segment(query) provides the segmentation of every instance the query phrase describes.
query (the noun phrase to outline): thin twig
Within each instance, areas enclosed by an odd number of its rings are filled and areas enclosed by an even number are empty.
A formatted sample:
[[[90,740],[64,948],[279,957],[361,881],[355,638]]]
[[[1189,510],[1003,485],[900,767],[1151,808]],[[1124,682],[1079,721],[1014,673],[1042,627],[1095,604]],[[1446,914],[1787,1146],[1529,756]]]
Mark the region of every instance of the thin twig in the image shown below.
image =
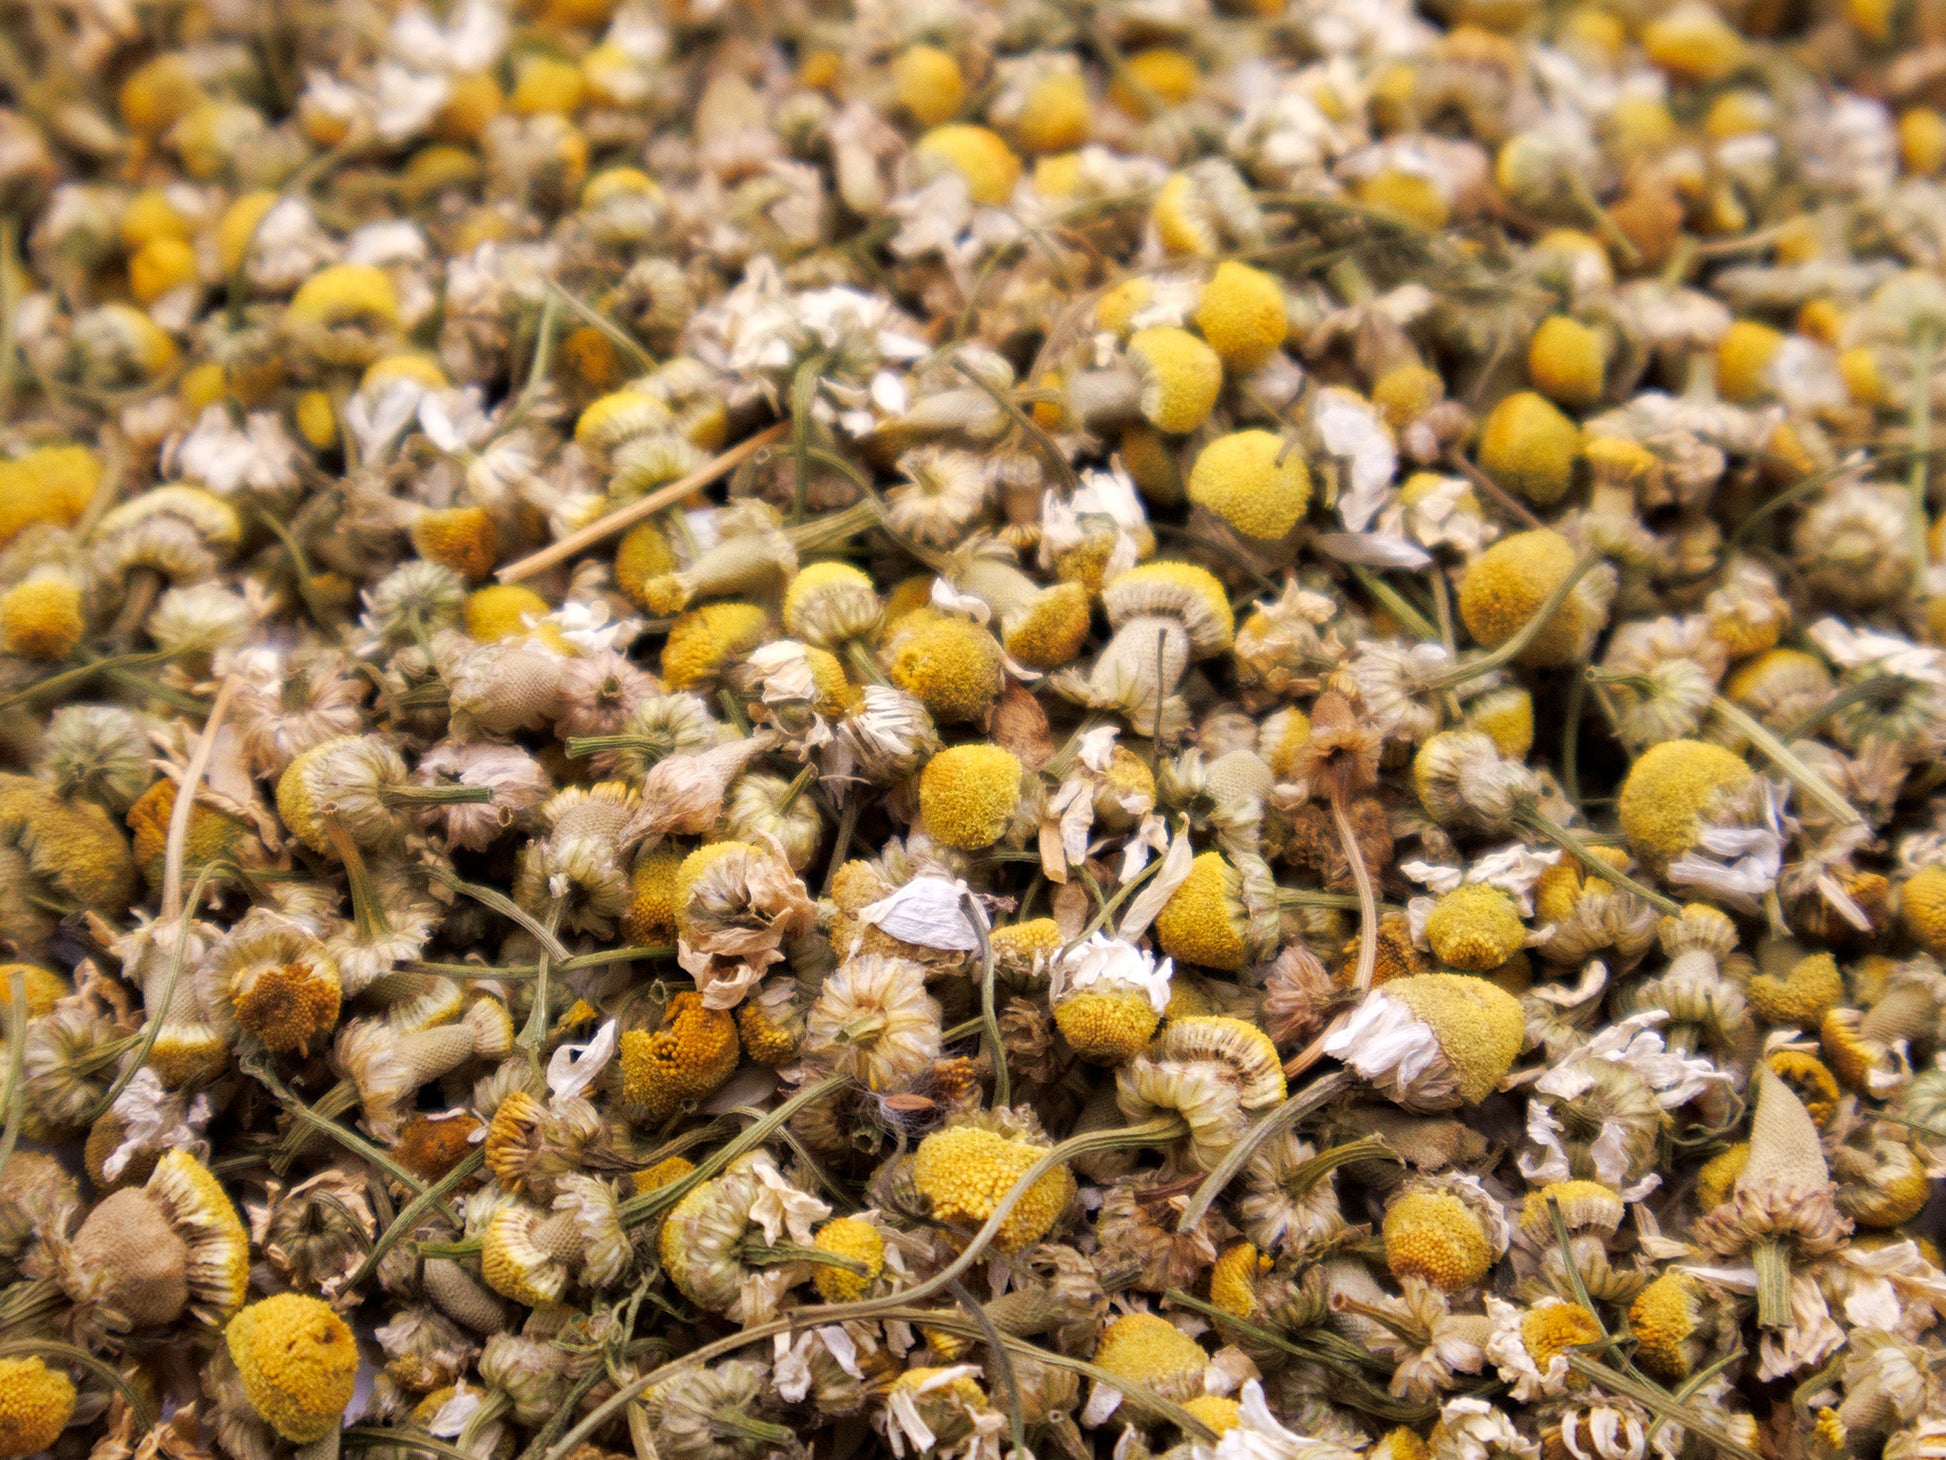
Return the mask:
[[[512,583],[527,579],[675,504],[730,471],[782,437],[788,429],[788,422],[779,422],[723,452],[693,472],[607,514],[550,545],[496,571],[501,582]]]
[[[0,1132],[0,1176],[4,1173],[18,1139],[27,1104],[23,1088],[24,1070],[24,1047],[27,1019],[25,976],[22,965],[14,965],[9,976],[8,1033],[8,1064],[3,1107],[6,1111],[4,1130]]]
[[[184,857],[191,812],[199,786],[207,770],[222,724],[238,686],[236,676],[226,676],[219,687],[200,735],[178,785],[166,842],[163,883],[160,900],[159,921],[179,921],[183,914],[182,887]]]

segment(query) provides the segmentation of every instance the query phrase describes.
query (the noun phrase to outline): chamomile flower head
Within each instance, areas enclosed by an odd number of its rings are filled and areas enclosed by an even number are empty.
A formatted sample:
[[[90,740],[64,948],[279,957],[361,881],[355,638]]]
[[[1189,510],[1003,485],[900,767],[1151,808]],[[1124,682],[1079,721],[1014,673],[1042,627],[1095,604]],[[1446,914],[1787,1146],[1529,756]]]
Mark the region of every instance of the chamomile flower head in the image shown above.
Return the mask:
[[[974,202],[998,206],[1008,201],[1021,175],[1021,162],[1002,137],[987,128],[967,123],[944,123],[923,134],[914,145],[914,154],[923,173],[932,178],[949,173],[963,179]]]
[[[1282,345],[1289,329],[1282,287],[1272,275],[1232,259],[1219,263],[1198,298],[1193,318],[1203,337],[1231,369],[1247,373],[1261,367]]]
[[[301,1443],[319,1439],[337,1427],[351,1401],[359,1362],[355,1339],[348,1325],[324,1301],[304,1294],[284,1293],[254,1303],[229,1320],[224,1340],[252,1407],[285,1439]]]
[[[1525,945],[1526,929],[1514,900],[1505,891],[1487,882],[1466,883],[1439,897],[1426,917],[1425,934],[1432,951],[1443,963],[1468,972],[1483,973],[1499,966]]]
[[[1264,948],[1267,938],[1263,912],[1252,907],[1254,889],[1247,884],[1245,872],[1216,851],[1207,851],[1194,858],[1189,873],[1157,916],[1155,927],[1159,945],[1174,959],[1227,971],[1239,970]],[[1274,909],[1269,915],[1274,925]]]
[[[1433,973],[1395,979],[1374,990],[1326,1042],[1325,1051],[1343,1060],[1396,1103],[1417,1111],[1434,1111],[1478,1104],[1491,1092],[1512,1065],[1524,1041],[1525,1024],[1518,1000],[1488,980],[1466,975]]]
[[[1181,436],[1195,430],[1208,418],[1223,384],[1223,361],[1210,345],[1180,327],[1158,326],[1135,331],[1127,344],[1128,359],[1138,378],[1140,415],[1161,432]]]
[[[1171,1400],[1193,1399],[1203,1388],[1208,1356],[1200,1344],[1158,1314],[1138,1311],[1124,1314],[1103,1329],[1095,1350],[1094,1365],[1114,1377],[1124,1378]]]
[[[1285,537],[1304,515],[1311,493],[1310,473],[1296,445],[1271,432],[1253,429],[1220,436],[1203,448],[1189,474],[1188,491],[1190,499],[1248,538],[1272,541]]]
[[[1563,499],[1572,483],[1573,470],[1582,447],[1580,428],[1544,396],[1531,390],[1508,395],[1491,411],[1483,425],[1478,455],[1481,468],[1503,486],[1544,508]]]
[[[846,1260],[851,1266],[824,1265],[817,1268],[813,1279],[821,1298],[832,1303],[857,1301],[867,1296],[885,1267],[885,1242],[874,1222],[858,1217],[840,1217],[820,1227],[813,1245],[818,1250]]]
[[[939,615],[920,623],[901,623],[892,638],[890,676],[893,685],[919,699],[935,721],[945,724],[983,721],[1005,684],[1001,648],[989,630],[963,617]]]
[[[912,1167],[913,1188],[931,1203],[931,1216],[950,1225],[971,1229],[987,1222],[1016,1185],[1046,1154],[1045,1149],[974,1125],[957,1125],[927,1136],[919,1145]],[[1019,1251],[1044,1238],[1064,1213],[1076,1189],[1073,1175],[1066,1165],[1054,1164],[1028,1184],[1000,1225],[993,1245],[1004,1254]]]
[[[1756,777],[1747,763],[1733,752],[1707,742],[1677,739],[1650,747],[1637,761],[1622,784],[1617,809],[1618,821],[1633,851],[1657,864],[1664,863],[1697,846],[1705,825],[1715,817],[1726,802],[1749,789]]]
[[[896,957],[866,952],[846,960],[823,985],[804,1020],[803,1054],[816,1065],[850,1075],[872,1091],[890,1093],[911,1089],[931,1068],[941,1049],[941,1009],[925,989],[925,967]]]
[[[1054,966],[1051,999],[1055,1023],[1068,1043],[1085,1059],[1104,1064],[1120,1064],[1140,1053],[1153,1037],[1169,1000],[1170,960],[1160,960],[1132,946],[1096,933],[1086,942],[1068,950]]]
[[[661,1120],[713,1094],[735,1071],[741,1053],[735,1022],[727,1011],[707,1007],[699,994],[686,990],[671,997],[660,1028],[652,1033],[635,1029],[621,1034],[619,1050],[623,1102],[648,1120]]]
[[[974,744],[945,748],[927,762],[920,780],[920,810],[929,834],[944,845],[974,851],[992,845],[1007,833],[1021,800],[1022,765],[1012,753],[994,744]]]
[[[1577,558],[1573,546],[1561,535],[1546,528],[1508,536],[1493,544],[1469,566],[1459,588],[1459,616],[1475,639],[1490,649],[1521,633],[1551,594],[1577,570]],[[1599,564],[1580,578],[1556,611],[1537,630],[1518,656],[1526,665],[1549,666],[1568,663],[1586,654],[1606,621],[1615,581],[1612,568]]]
[[[826,561],[802,567],[786,589],[783,605],[783,623],[790,633],[808,643],[827,649],[848,640],[866,638],[877,629],[882,613],[882,604],[868,574],[843,561]]]
[[[1637,1296],[1628,1311],[1628,1328],[1637,1345],[1636,1360],[1644,1369],[1666,1382],[1679,1382],[1689,1376],[1702,1352],[1702,1296],[1699,1282],[1686,1273],[1674,1269],[1652,1280]]]
[[[9,1460],[19,1460],[51,1448],[72,1417],[77,1396],[75,1386],[65,1373],[49,1367],[41,1357],[28,1355],[0,1359],[0,1455]]]
[[[1454,1191],[1434,1188],[1403,1192],[1386,1211],[1382,1230],[1387,1266],[1396,1279],[1416,1278],[1444,1291],[1459,1291],[1481,1283],[1505,1246],[1504,1237],[1498,1242],[1476,1203],[1468,1201]]]

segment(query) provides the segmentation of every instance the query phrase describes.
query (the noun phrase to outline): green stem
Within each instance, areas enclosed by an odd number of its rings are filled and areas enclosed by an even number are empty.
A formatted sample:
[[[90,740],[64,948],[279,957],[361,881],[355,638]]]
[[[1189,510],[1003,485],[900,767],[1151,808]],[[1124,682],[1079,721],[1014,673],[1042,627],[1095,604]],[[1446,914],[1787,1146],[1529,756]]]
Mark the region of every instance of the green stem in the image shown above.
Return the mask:
[[[318,1114],[278,1079],[266,1060],[254,1059],[240,1062],[240,1068],[264,1085],[296,1122],[318,1131],[376,1167],[416,1196],[426,1193],[427,1185],[401,1166],[386,1152],[333,1119]],[[439,1215],[457,1228],[462,1225],[459,1215],[442,1200],[438,1205]]]
[[[1581,803],[1578,758],[1578,744],[1588,682],[1586,678],[1586,660],[1582,659],[1578,672],[1571,676],[1567,690],[1560,752],[1562,790],[1567,799],[1578,807]]]
[[[1843,824],[1862,824],[1863,816],[1813,768],[1796,755],[1787,744],[1749,713],[1720,694],[1712,694],[1711,710],[1741,734],[1781,771],[1809,798],[1815,801]]]
[[[745,1242],[739,1250],[739,1259],[749,1266],[773,1266],[793,1262],[802,1262],[814,1265],[838,1268],[862,1277],[870,1276],[869,1271],[862,1262],[833,1252],[792,1242],[773,1243]]]
[[[1360,563],[1349,562],[1342,565],[1398,619],[1425,642],[1437,642],[1439,636],[1437,628],[1420,610],[1410,603],[1393,587],[1368,566]]]
[[[528,1051],[530,1059],[538,1074],[541,1053],[549,1033],[550,975],[552,958],[544,942],[538,966],[532,1005],[526,1025],[516,1041]],[[562,899],[556,896],[550,904],[546,927],[550,937],[548,941],[560,946],[555,938],[562,911]]]
[[[1589,549],[1580,555],[1568,574],[1548,595],[1514,635],[1486,654],[1450,669],[1426,682],[1424,689],[1435,691],[1452,688],[1509,663],[1522,653],[1551,621],[1582,578],[1601,561],[1601,553]]]
[[[0,424],[4,424],[10,416],[15,371],[16,329],[15,257],[20,223],[16,214],[9,213],[0,217]]]
[[[820,377],[830,360],[828,353],[819,352],[808,357],[800,363],[793,377],[791,396],[791,427],[794,473],[792,505],[789,521],[794,524],[802,521],[805,515],[809,472],[810,433],[814,406],[820,384]]]
[[[760,1420],[734,1408],[719,1408],[712,1411],[711,1426],[720,1432],[745,1438],[770,1447],[785,1447],[796,1439],[795,1432],[787,1426]]]
[[[1110,897],[1102,901],[1096,913],[1075,938],[1064,945],[1063,953],[1085,942],[1106,923],[1135,890],[1159,871],[1163,860],[1159,855],[1152,856],[1148,863],[1126,882]]]
[[[1786,743],[1809,737],[1836,716],[1854,705],[1874,701],[1893,702],[1909,682],[1899,675],[1881,674],[1849,685],[1789,727],[1780,737]]]
[[[1909,445],[1913,455],[1908,474],[1909,512],[1909,544],[1912,557],[1913,595],[1923,596],[1929,563],[1928,536],[1929,525],[1928,505],[1929,471],[1932,429],[1931,376],[1939,341],[1935,329],[1924,326],[1914,331],[1909,345],[1913,380],[1909,405]]]
[[[1782,1242],[1774,1238],[1767,1238],[1756,1243],[1750,1251],[1751,1260],[1757,1276],[1757,1313],[1759,1326],[1770,1329],[1783,1329],[1791,1326],[1790,1282],[1791,1274],[1789,1256]]]
[[[83,1123],[90,1126],[110,1109],[145,1063],[166,1021],[184,964],[193,914],[185,913],[176,920],[176,935],[156,1008],[150,1011],[137,1045],[110,1086],[86,1114]],[[198,907],[206,886],[218,864],[209,862],[200,869],[186,905],[190,910]],[[0,1169],[4,1169],[4,1159],[0,1159]]]
[[[490,786],[473,786],[451,783],[438,785],[418,785],[404,784],[389,786],[379,792],[379,799],[387,805],[399,807],[420,807],[453,804],[486,804],[494,800],[495,790]]]
[[[289,558],[298,593],[313,621],[321,628],[329,628],[332,621],[327,605],[318,594],[307,557],[294,534],[270,510],[259,510],[256,515],[261,522],[279,541]]]
[[[469,979],[522,980],[536,978],[539,973],[539,965],[494,965],[414,959],[401,962],[400,968],[403,972],[432,974]],[[550,961],[554,972],[563,972],[618,963],[645,962],[674,958],[676,951],[674,946],[633,946],[578,955],[565,961]]]
[[[445,867],[433,865],[426,869],[430,875],[451,889],[465,895],[518,924],[538,941],[551,959],[567,961],[571,956],[555,934],[510,899],[491,888],[465,881]]]
[[[473,1455],[444,1440],[436,1438],[416,1428],[391,1429],[377,1426],[359,1426],[342,1430],[340,1442],[358,1449],[397,1448],[421,1451],[450,1460],[478,1460]]]
[[[614,322],[594,309],[550,277],[546,282],[550,291],[559,297],[564,304],[585,323],[594,328],[631,359],[638,375],[656,369],[656,361],[635,339]]]
[[[91,658],[86,662],[51,675],[0,699],[0,710],[4,710],[43,694],[69,689],[100,673],[119,667],[135,667],[166,662],[174,658],[174,652],[158,650]]]
[[[8,1054],[4,1104],[6,1113],[4,1131],[0,1133],[0,1175],[4,1172],[17,1142],[27,1103],[23,1092],[24,1069],[24,1043],[27,1021],[25,975],[17,966],[9,975],[8,1033]]]
[[[1011,1105],[1010,1075],[1006,1052],[997,1015],[995,995],[995,956],[982,911],[970,891],[962,893],[960,903],[962,915],[975,934],[981,966],[981,1015],[991,1050],[995,1068],[994,1104],[997,1108]]]
[[[995,403],[1035,445],[1053,469],[1054,474],[1071,494],[1079,484],[1072,465],[1051,437],[1012,399],[956,356],[951,362],[958,373],[989,396]]]
[[[385,1255],[413,1226],[426,1212],[442,1204],[445,1197],[481,1169],[484,1163],[484,1147],[475,1147],[435,1184],[416,1194],[372,1244],[370,1251],[343,1286],[343,1291],[356,1292],[374,1272]]]
[[[1718,1425],[1712,1417],[1676,1399],[1655,1385],[1645,1383],[1579,1351],[1569,1350],[1565,1355],[1570,1370],[1596,1382],[1613,1392],[1635,1400],[1656,1416],[1665,1418],[1705,1438],[1718,1449],[1744,1460],[1765,1460],[1760,1453],[1743,1444]]]
[[[837,874],[844,861],[854,835],[861,810],[862,798],[857,787],[847,796],[840,812],[836,835],[821,890],[820,896],[829,896]]]
[[[710,1179],[736,1157],[759,1146],[773,1131],[782,1127],[800,1110],[845,1086],[850,1081],[848,1076],[833,1075],[806,1088],[765,1115],[683,1177],[623,1202],[620,1207],[623,1227],[638,1226],[673,1206],[697,1186]]]
[[[1640,897],[1665,914],[1673,916],[1680,913],[1680,905],[1670,898],[1650,888],[1593,855],[1573,834],[1536,810],[1516,812],[1515,822],[1539,834],[1574,858],[1584,869],[1620,888]]]
[[[1184,1233],[1194,1230],[1202,1221],[1216,1198],[1241,1172],[1262,1145],[1274,1135],[1288,1129],[1351,1086],[1351,1075],[1341,1070],[1316,1079],[1300,1094],[1288,1098],[1272,1113],[1252,1126],[1233,1146],[1197,1189],[1178,1221],[1177,1232]]]

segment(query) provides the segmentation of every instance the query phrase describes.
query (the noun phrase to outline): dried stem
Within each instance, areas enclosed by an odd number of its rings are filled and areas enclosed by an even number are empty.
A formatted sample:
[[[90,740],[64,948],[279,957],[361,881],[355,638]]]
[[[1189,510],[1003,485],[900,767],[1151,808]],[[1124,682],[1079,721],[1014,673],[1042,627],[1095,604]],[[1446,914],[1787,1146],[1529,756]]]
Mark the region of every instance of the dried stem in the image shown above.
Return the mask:
[[[183,914],[182,885],[185,847],[194,801],[209,764],[216,740],[238,686],[235,676],[226,676],[219,687],[189,761],[178,784],[166,841],[163,884],[160,901],[159,920],[164,922],[179,921]]]

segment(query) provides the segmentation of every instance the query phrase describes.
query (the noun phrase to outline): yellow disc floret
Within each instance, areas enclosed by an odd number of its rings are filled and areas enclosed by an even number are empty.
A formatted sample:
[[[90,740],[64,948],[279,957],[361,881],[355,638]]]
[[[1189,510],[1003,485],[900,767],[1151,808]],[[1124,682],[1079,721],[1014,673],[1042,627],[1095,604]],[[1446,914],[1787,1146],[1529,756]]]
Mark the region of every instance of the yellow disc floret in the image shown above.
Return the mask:
[[[1603,1336],[1600,1324],[1588,1310],[1577,1303],[1559,1302],[1543,1302],[1529,1310],[1521,1319],[1519,1330],[1522,1344],[1539,1369],[1546,1371],[1556,1357],[1577,1346],[1594,1342]]]
[[[1312,491],[1309,469],[1294,444],[1269,431],[1253,429],[1229,433],[1210,442],[1199,454],[1191,471],[1188,491],[1192,500],[1247,537],[1277,541],[1289,533],[1306,512]]]
[[[77,1389],[64,1372],[49,1368],[40,1357],[0,1357],[0,1460],[19,1460],[51,1447],[73,1414]]]
[[[1223,1396],[1206,1394],[1193,1397],[1183,1403],[1184,1409],[1220,1436],[1243,1425],[1242,1405],[1238,1401]]]
[[[1681,80],[1700,83],[1719,81],[1741,67],[1748,54],[1748,44],[1742,34],[1708,5],[1696,0],[1686,0],[1643,28],[1640,41],[1651,62]]]
[[[389,275],[375,266],[360,264],[336,264],[320,270],[304,282],[293,296],[287,312],[292,321],[315,326],[336,327],[351,324],[396,325],[400,319],[396,291]]]
[[[978,1227],[989,1219],[1007,1193],[1032,1166],[1046,1155],[1045,1150],[975,1126],[958,1126],[932,1133],[921,1142],[911,1169],[915,1188],[932,1202],[932,1216],[941,1221]],[[1075,1191],[1075,1180],[1066,1166],[1057,1165],[1043,1173],[1024,1192],[1002,1224],[993,1244],[1002,1253],[1016,1252],[1044,1237],[1063,1213]]]
[[[891,67],[894,93],[899,104],[922,126],[935,127],[948,122],[959,109],[966,96],[966,85],[959,63],[951,54],[934,46],[921,44],[908,47],[895,58]]]
[[[741,1055],[735,1020],[728,1011],[704,1007],[701,994],[685,990],[670,998],[662,1029],[652,1033],[635,1029],[622,1034],[619,1044],[623,1101],[648,1119],[661,1120],[714,1093],[735,1072]]]
[[[1141,380],[1140,408],[1143,416],[1160,431],[1180,435],[1195,430],[1211,413],[1223,383],[1222,360],[1210,346],[1185,330],[1166,325],[1137,331],[1129,340],[1128,357]]]
[[[1228,367],[1248,373],[1263,365],[1281,346],[1289,329],[1282,287],[1272,275],[1236,261],[1225,261],[1218,266],[1198,299],[1194,320],[1200,332]]]
[[[1089,989],[1064,998],[1054,1006],[1054,1021],[1069,1044],[1085,1059],[1097,1063],[1120,1065],[1142,1051],[1153,1036],[1161,1017],[1144,991],[1124,988],[1104,991]]]
[[[1696,1204],[1699,1211],[1709,1212],[1726,1201],[1749,1161],[1751,1148],[1749,1142],[1740,1142],[1732,1145],[1705,1162],[1698,1172],[1696,1187]]]
[[[1808,1030],[1818,1027],[1826,1014],[1844,999],[1844,983],[1835,960],[1829,952],[1819,952],[1798,960],[1783,979],[1764,972],[1752,977],[1746,989],[1751,1010],[1768,1025]]]
[[[1511,1067],[1525,1040],[1525,1017],[1519,1000],[1488,980],[1470,975],[1433,973],[1395,979],[1385,985],[1385,994],[1405,1004],[1432,1032],[1454,1073],[1459,1099],[1466,1105],[1477,1105],[1492,1092]]]
[[[1916,871],[1902,886],[1900,907],[1901,921],[1909,934],[1936,957],[1946,951],[1946,867],[1926,866]]]
[[[1439,898],[1426,919],[1425,934],[1434,954],[1450,966],[1472,972],[1484,972],[1497,967],[1525,945],[1526,930],[1514,901],[1506,892],[1486,882],[1466,883]]]
[[[0,647],[5,653],[31,659],[50,660],[65,658],[80,640],[85,629],[80,586],[63,573],[49,573],[28,578],[0,595]]]
[[[1567,539],[1548,528],[1510,535],[1488,548],[1468,568],[1459,588],[1460,615],[1469,633],[1483,647],[1494,648],[1514,637],[1576,568],[1576,553]],[[1569,662],[1579,654],[1598,627],[1602,608],[1572,591],[1519,655],[1520,662],[1535,667],[1551,667]]]
[[[1478,1216],[1458,1197],[1448,1192],[1422,1191],[1405,1193],[1386,1211],[1382,1231],[1387,1262],[1394,1278],[1416,1277],[1443,1291],[1456,1291],[1480,1283],[1494,1262],[1493,1246]]]
[[[1169,1400],[1189,1399],[1202,1391],[1208,1356],[1200,1344],[1158,1314],[1133,1311],[1114,1320],[1103,1331],[1092,1362],[1113,1376],[1137,1383]]]
[[[993,205],[1004,204],[1012,194],[1021,173],[1021,161],[1001,137],[983,126],[960,123],[950,123],[932,128],[915,143],[913,153],[925,175],[935,178],[949,171],[960,175],[975,202]]]
[[[670,689],[684,689],[713,680],[725,667],[762,644],[770,626],[767,613],[756,605],[734,601],[708,604],[681,614],[671,626],[661,654],[662,676]]]
[[[43,522],[63,527],[71,526],[87,508],[102,479],[102,462],[90,449],[77,445],[43,446],[12,460],[0,460],[0,543],[8,542],[27,526]]]
[[[1234,1316],[1249,1319],[1259,1308],[1254,1281],[1272,1267],[1271,1259],[1259,1253],[1255,1245],[1246,1241],[1234,1245],[1220,1254],[1211,1267],[1209,1285],[1211,1303]]]
[[[991,845],[1005,833],[1020,801],[1022,766],[1012,753],[994,744],[974,744],[947,748],[934,755],[921,774],[920,805],[926,829],[935,840],[952,847],[976,851]]]
[[[977,723],[983,721],[1005,684],[1000,646],[990,631],[966,618],[943,616],[923,618],[913,614],[914,623],[895,636],[889,677],[895,686],[919,698],[939,723]]]
[[[1243,912],[1230,894],[1231,869],[1219,851],[1208,851],[1195,856],[1189,873],[1157,916],[1155,927],[1158,942],[1173,959],[1233,972],[1244,965],[1246,948],[1242,931],[1237,926]]]
[[[231,1320],[224,1334],[251,1406],[286,1439],[300,1444],[319,1440],[336,1428],[353,1396],[358,1365],[357,1344],[349,1326],[322,1299],[286,1292],[246,1307]]]
[[[1581,450],[1581,429],[1544,396],[1531,390],[1509,395],[1493,408],[1482,428],[1478,454],[1479,466],[1498,483],[1540,506],[1549,506],[1562,499],[1571,485],[1574,464]]]
[[[1087,139],[1091,128],[1091,107],[1082,75],[1072,71],[1052,71],[1038,78],[1028,90],[1012,130],[1024,151],[1038,154],[1061,152],[1081,146]]]
[[[1784,342],[1784,335],[1776,329],[1755,321],[1736,320],[1730,326],[1717,346],[1717,384],[1719,392],[1726,400],[1748,403],[1758,400],[1770,391],[1766,372]]]
[[[864,1271],[831,1265],[817,1265],[814,1270],[814,1284],[826,1302],[852,1302],[866,1297],[885,1265],[885,1248],[883,1239],[873,1223],[859,1218],[843,1217],[826,1223],[817,1233],[812,1244],[816,1249],[859,1264]]]
[[[412,525],[412,539],[422,556],[449,568],[471,582],[481,582],[492,570],[498,553],[498,533],[493,518],[483,509],[473,505],[424,512]]]
[[[1689,1342],[1699,1323],[1698,1283],[1689,1274],[1672,1270],[1651,1281],[1637,1296],[1628,1313],[1629,1332],[1636,1342],[1635,1357],[1638,1364],[1653,1376],[1672,1383],[1688,1377],[1692,1363]]]
[[[1528,377],[1536,390],[1561,405],[1577,409],[1591,405],[1601,397],[1605,367],[1600,338],[1594,330],[1570,316],[1556,315],[1543,321],[1530,340],[1527,359]]]
[[[1633,765],[1622,785],[1617,802],[1618,823],[1632,850],[1658,865],[1696,846],[1704,819],[1720,797],[1747,789],[1755,775],[1741,758],[1720,746],[1695,740],[1672,740],[1650,747]]]
[[[466,600],[464,614],[467,632],[480,642],[492,642],[534,632],[533,626],[548,615],[551,607],[541,595],[519,584],[494,584],[474,591]]]

